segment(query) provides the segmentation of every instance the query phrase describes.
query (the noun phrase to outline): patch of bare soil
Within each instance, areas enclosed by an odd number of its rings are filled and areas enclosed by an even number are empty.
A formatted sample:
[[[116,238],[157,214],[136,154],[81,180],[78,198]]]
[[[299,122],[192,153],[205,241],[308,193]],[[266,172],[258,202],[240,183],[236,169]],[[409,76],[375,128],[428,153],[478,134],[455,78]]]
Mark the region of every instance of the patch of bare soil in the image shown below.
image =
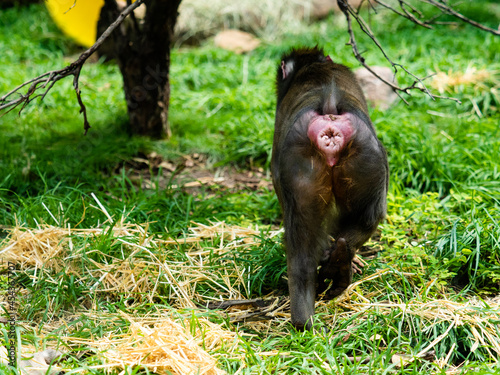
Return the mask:
[[[195,192],[201,189],[212,189],[233,191],[248,190],[254,191],[260,189],[273,189],[270,174],[261,168],[253,168],[245,170],[241,170],[231,166],[216,167],[209,162],[206,155],[200,154],[185,155],[177,160],[167,160],[153,151],[147,155],[142,153],[131,159],[121,163],[115,167],[114,172],[118,174],[125,168],[126,175],[135,183],[140,184],[143,189],[159,188],[164,189],[169,186],[191,192]]]

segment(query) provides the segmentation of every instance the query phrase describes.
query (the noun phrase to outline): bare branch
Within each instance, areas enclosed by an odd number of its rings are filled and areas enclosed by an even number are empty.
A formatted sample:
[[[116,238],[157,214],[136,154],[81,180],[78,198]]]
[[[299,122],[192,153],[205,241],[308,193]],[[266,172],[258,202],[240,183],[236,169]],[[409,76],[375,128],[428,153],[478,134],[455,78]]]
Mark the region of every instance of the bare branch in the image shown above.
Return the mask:
[[[411,11],[412,12],[417,14],[419,16],[417,17],[423,18],[423,16],[422,12],[421,12],[411,4],[407,3],[403,0],[399,0],[400,6],[403,10],[406,7],[408,7]],[[406,13],[406,10],[405,11]]]
[[[380,0],[372,0],[372,1],[393,12],[402,17],[406,18],[415,23],[423,27],[428,28],[432,28],[429,24],[416,17],[411,13],[404,7],[405,3],[405,2],[401,0],[399,1],[401,9],[404,11],[402,12],[394,8],[388,4]],[[420,12],[412,7],[410,7],[411,11],[418,14],[420,18],[421,16]]]
[[[399,0],[400,8],[402,9],[403,13],[397,13],[400,15],[421,26],[427,28],[431,29],[431,26],[430,26],[424,22],[423,22],[412,13],[417,13],[418,17],[422,18],[422,14],[415,8],[406,4],[404,0]],[[408,11],[407,7],[409,7],[411,11]]]
[[[73,84],[77,99],[81,109],[80,108],[80,113],[83,113],[84,119],[84,126],[85,136],[87,133],[88,129],[90,129],[90,125],[87,118],[86,108],[81,98],[81,92],[79,88],[79,78],[82,66],[80,65],[77,69],[74,74],[74,79]]]
[[[453,100],[460,103],[459,99],[441,96],[432,94],[422,82],[431,76],[420,78],[411,72],[402,65],[392,61],[383,48],[368,25],[360,14],[360,7],[354,10],[347,0],[337,0],[338,6],[345,16],[348,24],[349,43],[357,60],[372,74],[393,89],[403,101],[408,102],[399,94],[402,92],[409,95],[411,90],[416,90],[427,93],[433,100],[437,98]],[[377,74],[371,67],[366,64],[365,59],[359,51],[352,26],[352,22],[351,17],[355,19],[363,33],[369,37],[377,47],[393,68],[396,75],[400,68],[415,79],[411,86],[401,87],[386,79]],[[446,1],[430,0],[418,0],[419,2],[431,5],[438,9],[440,13],[431,19],[425,20],[422,12],[406,0],[397,0],[400,10],[381,0],[368,0],[373,9],[373,2],[393,12],[398,15],[407,19],[420,26],[431,29],[435,19],[443,14],[449,14],[473,26],[496,35],[500,35],[500,30],[496,30],[483,25],[466,17],[448,5],[447,6]]]
[[[390,10],[398,15],[408,19],[416,24],[426,28],[432,28],[431,26],[434,22],[434,20],[443,14],[448,14],[454,16],[462,21],[482,30],[486,31],[498,36],[500,35],[500,30],[493,29],[479,23],[465,16],[446,4],[444,1],[430,0],[418,0],[419,2],[431,5],[440,10],[439,14],[425,21],[423,13],[406,0],[398,0],[401,11],[384,2],[381,0],[370,0],[373,2],[380,5],[385,8]]]
[[[356,58],[370,73],[392,88],[405,103],[409,103],[400,95],[400,91],[411,96],[410,90],[416,90],[427,93],[433,100],[437,98],[453,100],[459,103],[461,101],[455,98],[441,96],[432,94],[427,88],[423,82],[423,81],[431,76],[420,78],[408,70],[402,65],[392,61],[387,54],[369,27],[361,16],[350,5],[347,0],[337,0],[339,7],[344,14],[348,24],[348,31],[350,38],[348,45],[350,45]],[[381,52],[385,58],[393,67],[395,74],[398,72],[398,68],[401,69],[414,78],[414,82],[409,86],[405,87],[401,87],[382,77],[373,70],[365,61],[365,59],[359,51],[352,26],[351,16],[355,19],[361,29],[374,43]],[[406,16],[388,6],[387,7],[406,18],[411,19],[413,15],[406,11]],[[380,0],[374,0],[375,2],[380,3]],[[400,0],[400,3],[405,1],[404,0]]]
[[[74,1],[70,8],[69,8],[63,13],[65,14],[67,13],[76,6],[76,1],[78,0],[74,0]]]
[[[498,36],[500,36],[500,30],[493,29],[483,25],[473,20],[466,17],[452,8],[442,2],[437,1],[433,0],[418,0],[420,1],[434,6],[442,11],[455,17],[471,25],[484,31],[486,31]]]
[[[86,108],[82,100],[78,82],[82,67],[86,61],[102,44],[133,10],[140,6],[145,0],[137,0],[122,11],[118,17],[105,31],[92,46],[80,55],[78,59],[69,65],[61,69],[47,72],[18,86],[0,98],[0,111],[7,109],[7,113],[22,104],[19,115],[25,107],[35,99],[39,97],[43,100],[47,94],[52,88],[57,81],[71,75],[74,75],[73,85],[80,108],[80,113],[83,113],[84,119],[84,129],[86,133],[90,127],[87,117]],[[18,92],[28,85],[30,85],[25,94]],[[13,100],[9,98],[15,94],[21,95]],[[38,90],[43,90],[41,94],[34,95]]]

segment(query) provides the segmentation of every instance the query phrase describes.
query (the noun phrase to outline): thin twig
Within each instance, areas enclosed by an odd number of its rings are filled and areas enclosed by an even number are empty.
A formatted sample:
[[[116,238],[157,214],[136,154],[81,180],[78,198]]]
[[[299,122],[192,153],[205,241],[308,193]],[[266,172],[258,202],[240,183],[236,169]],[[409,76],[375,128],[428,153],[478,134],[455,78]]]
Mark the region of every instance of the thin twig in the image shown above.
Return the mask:
[[[399,92],[403,92],[409,95],[411,90],[418,90],[425,93],[430,96],[433,100],[437,98],[453,100],[460,103],[459,99],[441,96],[432,94],[422,82],[431,76],[420,78],[411,72],[402,65],[396,63],[391,60],[365,21],[360,15],[359,8],[353,9],[347,0],[337,0],[339,7],[345,16],[348,24],[348,32],[350,39],[348,45],[350,45],[357,60],[372,74],[390,87],[406,102]],[[362,31],[372,40],[384,57],[393,67],[395,74],[401,69],[414,78],[414,82],[410,86],[402,87],[378,75],[365,61],[365,59],[359,51],[352,26],[351,16],[355,19]],[[439,10],[441,14],[435,17],[425,21],[423,13],[414,6],[405,0],[398,0],[400,10],[397,9],[381,0],[370,0],[369,3],[374,2],[404,18],[405,18],[420,26],[430,29],[436,18],[442,14],[449,14],[477,28],[494,34],[495,35],[500,35],[500,30],[496,30],[483,25],[466,17],[448,5],[444,1],[430,0],[417,0],[433,6]]]
[[[423,13],[421,12],[411,4],[403,0],[399,0],[400,6],[403,9],[405,6],[409,8],[412,12],[417,14],[420,18],[423,18]]]
[[[8,108],[7,113],[14,109],[22,103],[19,115],[30,102],[39,97],[43,100],[47,94],[52,88],[56,82],[70,75],[74,75],[73,85],[80,108],[80,113],[83,113],[84,119],[84,129],[86,133],[90,127],[87,117],[86,108],[82,100],[78,82],[81,70],[83,65],[86,61],[103,43],[133,10],[140,6],[145,0],[137,0],[122,11],[117,18],[105,31],[92,46],[81,54],[78,59],[69,65],[61,69],[47,72],[37,77],[23,83],[12,90],[0,98],[0,111]],[[30,85],[25,94],[18,92],[28,85]],[[10,96],[16,93],[20,95],[18,98],[9,100]],[[32,96],[40,89],[44,90],[43,93]]]
[[[423,82],[429,76],[422,79],[417,76],[404,67],[403,65],[393,62],[387,54],[380,43],[364,20],[350,5],[347,0],[337,0],[340,9],[344,14],[346,18],[348,26],[348,32],[350,39],[348,45],[350,45],[356,58],[370,73],[392,88],[405,103],[409,103],[400,95],[400,91],[411,96],[410,90],[418,90],[425,93],[430,96],[433,100],[437,98],[453,100],[459,103],[461,101],[455,98],[441,96],[432,94],[427,88]],[[399,69],[401,69],[414,78],[414,82],[410,86],[402,87],[382,77],[373,70],[365,61],[365,59],[359,51],[352,26],[351,16],[355,19],[361,29],[374,43],[381,52],[386,60],[391,64],[396,75]],[[378,0],[373,0],[378,3]],[[409,16],[407,18],[412,19]]]
[[[411,21],[423,27],[431,29],[432,27],[425,22],[418,18],[407,10],[405,6],[409,6],[403,0],[399,0],[400,6],[402,10],[402,12],[390,6],[390,5],[379,0],[372,0],[384,7],[390,10],[400,16],[406,18]],[[420,12],[416,9],[410,6],[409,7],[413,13],[417,13],[421,18],[421,16]]]
[[[76,92],[77,99],[81,109],[80,108],[80,113],[83,113],[84,119],[84,126],[85,136],[90,126],[90,125],[87,118],[86,108],[81,98],[81,92],[79,88],[79,78],[82,66],[79,66],[74,74],[74,80],[73,84],[75,92]]]
[[[493,29],[479,23],[473,20],[466,17],[462,14],[458,12],[441,1],[429,0],[419,0],[419,1],[432,5],[446,13],[451,15],[471,25],[484,31],[489,32],[495,35],[500,36],[500,30]]]
[[[459,19],[464,22],[482,30],[498,36],[500,35],[500,31],[486,26],[465,16],[461,13],[457,11],[452,7],[448,5],[444,1],[430,0],[418,0],[419,2],[428,4],[440,10],[440,14],[432,17],[428,20],[424,20],[424,16],[422,12],[406,0],[397,0],[402,11],[399,11],[390,5],[380,0],[370,0],[413,22],[423,27],[430,28],[434,20],[443,14],[448,14]]]
[[[71,8],[69,8],[63,13],[65,14],[69,12],[71,10],[76,6],[76,1],[78,0],[74,0],[73,4],[69,7]]]

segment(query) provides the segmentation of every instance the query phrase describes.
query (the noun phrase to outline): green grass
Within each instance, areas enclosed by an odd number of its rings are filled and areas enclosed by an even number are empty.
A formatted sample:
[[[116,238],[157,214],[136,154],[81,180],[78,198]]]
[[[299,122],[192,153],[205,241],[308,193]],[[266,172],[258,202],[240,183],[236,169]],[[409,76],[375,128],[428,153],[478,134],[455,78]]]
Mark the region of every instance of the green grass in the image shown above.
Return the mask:
[[[231,374],[325,374],[338,373],[397,374],[445,373],[446,369],[460,366],[456,373],[500,374],[496,352],[487,345],[477,345],[477,334],[488,342],[485,332],[489,332],[498,344],[500,335],[494,324],[498,305],[488,305],[488,298],[498,295],[500,283],[500,122],[499,105],[500,39],[467,26],[439,26],[429,31],[383,13],[373,17],[371,26],[391,57],[422,77],[436,71],[464,72],[470,67],[489,70],[492,79],[478,85],[463,85],[445,93],[461,100],[461,105],[449,100],[433,100],[417,92],[385,113],[374,109],[371,117],[388,152],[391,175],[387,221],[380,225],[380,239],[370,245],[381,250],[355,281],[375,273],[379,276],[355,286],[351,299],[318,304],[317,311],[330,331],[296,332],[279,317],[265,331],[252,324],[232,323],[223,314],[183,308],[164,270],[148,266],[143,271],[145,285],[154,285],[155,276],[163,280],[153,292],[104,292],[100,285],[99,265],[153,264],[158,259],[174,268],[177,263],[190,261],[189,246],[183,243],[193,224],[224,221],[229,225],[258,226],[262,229],[254,245],[218,253],[221,238],[206,239],[198,246],[206,252],[202,269],[209,277],[193,286],[196,297],[232,299],[234,295],[219,286],[227,283],[244,298],[260,298],[269,294],[286,295],[286,264],[280,237],[270,237],[267,228],[281,224],[279,206],[272,190],[230,192],[219,187],[190,194],[178,187],[161,188],[157,175],[152,178],[153,188],[147,189],[121,165],[139,154],[153,152],[172,159],[191,153],[204,153],[216,165],[269,168],[274,118],[274,75],[280,54],[293,46],[321,44],[335,61],[357,67],[341,20],[333,17],[309,26],[307,33],[286,30],[280,44],[265,42],[249,55],[238,55],[215,48],[210,42],[196,48],[183,47],[173,51],[171,70],[172,95],[169,119],[174,137],[165,142],[129,136],[119,69],[114,64],[86,64],[79,80],[92,128],[86,137],[70,79],[59,82],[42,102],[34,102],[19,115],[14,111],[0,117],[0,239],[6,241],[12,227],[37,228],[45,223],[60,228],[103,229],[89,236],[70,235],[72,245],[61,239],[64,252],[53,259],[66,262],[67,268],[25,266],[20,272],[19,317],[25,324],[18,327],[23,345],[59,347],[70,354],[63,365],[77,373],[104,374],[104,370],[88,368],[105,363],[90,344],[69,345],[64,338],[93,339],[127,332],[130,324],[121,313],[139,317],[148,315],[188,317],[194,323],[203,316],[238,334],[237,349],[215,349],[219,366]],[[59,33],[42,5],[0,10],[0,93],[5,93],[22,82],[44,72],[64,66],[80,49]],[[442,369],[438,363],[417,358],[402,369],[392,362],[394,355],[416,355],[435,341],[435,357],[449,361]],[[457,315],[463,323],[450,326],[450,317],[441,318],[430,304],[438,300],[461,304]],[[357,38],[369,64],[384,64],[384,59],[362,35]],[[495,28],[490,14],[474,4],[465,11]],[[139,225],[147,230],[145,235],[117,233],[122,217],[126,225]],[[179,242],[178,246],[144,242],[145,237],[158,241],[173,238]],[[401,73],[400,84],[412,84],[411,78]],[[240,280],[233,275],[234,269],[245,270]],[[128,373],[146,374],[152,371],[127,369]],[[469,300],[475,302],[470,311],[464,308]],[[5,339],[9,327],[0,323]],[[348,357],[361,357],[365,362],[354,362]],[[274,350],[278,355],[263,354]],[[231,246],[226,238],[224,248]]]

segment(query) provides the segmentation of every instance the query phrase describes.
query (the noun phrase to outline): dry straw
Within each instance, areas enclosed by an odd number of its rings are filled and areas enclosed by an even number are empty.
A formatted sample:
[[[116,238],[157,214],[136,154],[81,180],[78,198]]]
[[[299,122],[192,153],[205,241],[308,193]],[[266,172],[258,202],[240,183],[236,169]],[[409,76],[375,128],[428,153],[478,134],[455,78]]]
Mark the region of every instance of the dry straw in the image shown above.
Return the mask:
[[[376,311],[383,314],[389,315],[397,311],[404,317],[420,317],[425,324],[425,329],[429,331],[436,325],[448,324],[447,329],[418,353],[414,357],[422,357],[447,337],[452,330],[462,326],[469,327],[475,343],[471,347],[472,352],[481,347],[486,350],[492,360],[496,361],[500,353],[500,339],[498,329],[498,323],[500,319],[500,297],[484,300],[473,298],[465,302],[456,302],[444,298],[421,300],[417,294],[416,298],[405,303],[391,301],[391,295],[381,302],[372,301],[380,298],[380,293],[368,300],[359,289],[362,284],[392,273],[391,277],[413,277],[412,273],[395,273],[389,269],[384,269],[376,272],[350,285],[346,292],[335,301],[338,306],[344,308],[349,314],[362,312],[362,316],[368,316],[370,311]],[[447,364],[447,359],[455,348],[451,347],[446,358],[437,360],[438,364],[443,366]]]
[[[479,69],[470,66],[463,72],[454,72],[450,70],[447,72],[439,72],[434,75],[430,85],[442,94],[448,91],[454,92],[458,92],[458,88],[466,86],[479,87],[484,87],[488,82],[492,82],[498,86],[500,82],[497,77],[500,72],[483,69]]]
[[[159,283],[165,282],[171,285],[173,305],[179,308],[196,306],[194,302],[204,297],[195,295],[196,283],[212,279],[231,298],[244,298],[237,288],[241,281],[238,267],[233,267],[233,275],[219,267],[213,272],[226,272],[226,284],[220,285],[221,275],[212,273],[208,267],[204,267],[204,256],[211,253],[223,254],[236,248],[256,245],[258,241],[254,236],[260,233],[258,229],[246,228],[218,223],[211,225],[194,224],[187,237],[179,240],[163,240],[147,236],[147,225],[128,224],[121,220],[111,228],[76,229],[42,225],[35,229],[18,227],[12,228],[0,253],[6,259],[15,263],[22,269],[36,269],[31,277],[34,285],[43,275],[50,276],[63,270],[68,274],[73,274],[97,292],[112,293],[136,297],[145,296],[151,300]],[[141,365],[161,374],[224,374],[216,365],[217,360],[207,352],[219,349],[225,343],[235,343],[235,334],[201,317],[194,328],[186,320],[181,325],[167,316],[158,316],[151,321],[130,318],[130,329],[123,337],[113,336],[85,343],[101,352],[107,362],[106,368]],[[100,262],[88,258],[85,270],[78,266],[80,255],[99,252],[92,247],[92,238],[111,233],[113,244],[123,246],[130,254],[126,260],[118,259],[101,254],[106,261]],[[186,262],[168,261],[159,254],[169,252],[165,247],[187,246]],[[70,345],[83,342],[78,338],[65,337],[65,341]],[[214,245],[208,249],[207,242]]]
[[[85,229],[62,228],[46,225],[35,228],[12,228],[0,251],[1,256],[18,264],[22,270],[31,269],[36,271],[28,273],[35,284],[41,276],[50,277],[60,271],[77,276],[80,281],[98,293],[115,293],[125,297],[133,295],[134,301],[151,300],[158,292],[158,288],[168,286],[171,307],[178,309],[192,308],[208,297],[198,294],[197,283],[203,283],[205,292],[215,300],[248,299],[244,277],[245,269],[228,255],[238,250],[260,245],[260,228],[246,228],[228,225],[222,222],[207,225],[193,223],[186,238],[163,240],[147,234],[147,225],[131,224],[121,220],[112,227]],[[412,278],[412,274],[406,274],[384,268],[352,284],[345,293],[333,302],[318,301],[317,310],[325,312],[324,319],[328,321],[334,320],[330,307],[332,303],[342,309],[341,315],[348,316],[357,313],[361,319],[367,318],[372,310],[384,314],[392,314],[397,311],[405,317],[418,317],[428,332],[436,325],[442,333],[426,345],[417,356],[425,354],[447,338],[454,329],[463,326],[470,331],[473,342],[472,351],[482,347],[494,361],[500,354],[500,340],[497,328],[500,306],[499,298],[486,301],[474,299],[461,303],[445,299],[421,299],[415,287],[416,298],[404,304],[372,286],[379,278]],[[142,365],[160,373],[188,374],[192,373],[221,374],[211,353],[224,342],[236,343],[234,334],[211,322],[201,319],[198,327],[192,331],[187,321],[176,322],[167,316],[142,318],[135,316],[130,319],[130,331],[121,337],[113,336],[86,343],[101,352],[111,366]],[[288,305],[277,301],[264,311],[267,320],[248,321],[257,309],[249,305],[232,308],[225,312],[231,320],[241,322],[264,334],[272,331],[283,330],[283,324],[289,321]],[[80,257],[86,254],[99,252],[93,245],[92,239],[105,234],[110,238],[110,243],[129,254],[125,261],[100,253],[101,257],[88,260],[82,269]],[[436,361],[441,368],[448,367],[448,360],[455,349],[452,345],[447,356]],[[183,258],[166,258],[169,254],[181,249]],[[70,345],[82,341],[76,337],[65,337],[65,341]],[[210,265],[208,259],[216,255],[218,262],[216,267]],[[273,231],[268,236],[280,235],[281,231]],[[212,288],[212,292],[207,293],[206,288]]]
[[[217,350],[226,343],[234,344],[236,335],[205,319],[198,319],[196,325],[192,326],[190,321],[186,320],[181,324],[168,317],[159,318],[155,324],[151,327],[130,317],[126,316],[130,323],[129,331],[121,338],[113,337],[105,337],[91,344],[102,353],[110,365],[120,368],[127,366],[140,366],[148,368],[157,374],[177,374],[182,375],[187,374],[214,375],[225,374],[226,372],[218,368],[216,359],[207,352]]]
[[[209,267],[207,257],[221,256],[234,250],[259,245],[259,228],[247,228],[236,226],[228,226],[222,222],[206,225],[193,223],[186,238],[164,240],[147,235],[147,225],[130,224],[121,220],[111,228],[107,227],[90,229],[61,228],[44,224],[35,229],[18,227],[12,228],[6,245],[0,252],[5,259],[15,262],[23,269],[34,268],[35,272],[31,275],[33,286],[41,276],[51,277],[55,273],[63,271],[78,278],[84,284],[91,285],[91,290],[96,292],[120,294],[126,298],[133,297],[139,300],[147,299],[150,303],[160,287],[168,290],[168,297],[173,299],[173,306],[180,308],[196,306],[196,301],[202,301],[207,297],[196,295],[197,284],[203,282],[216,292],[216,299],[247,299],[246,285],[243,281],[244,268],[229,257],[215,267]],[[125,260],[108,255],[95,248],[94,239],[110,232],[112,237],[110,244],[119,247],[126,256]],[[183,261],[166,258],[171,252],[183,248]],[[82,267],[81,257],[86,257],[86,262]],[[271,237],[280,232],[270,232]],[[94,260],[97,256],[102,260],[98,261]]]

